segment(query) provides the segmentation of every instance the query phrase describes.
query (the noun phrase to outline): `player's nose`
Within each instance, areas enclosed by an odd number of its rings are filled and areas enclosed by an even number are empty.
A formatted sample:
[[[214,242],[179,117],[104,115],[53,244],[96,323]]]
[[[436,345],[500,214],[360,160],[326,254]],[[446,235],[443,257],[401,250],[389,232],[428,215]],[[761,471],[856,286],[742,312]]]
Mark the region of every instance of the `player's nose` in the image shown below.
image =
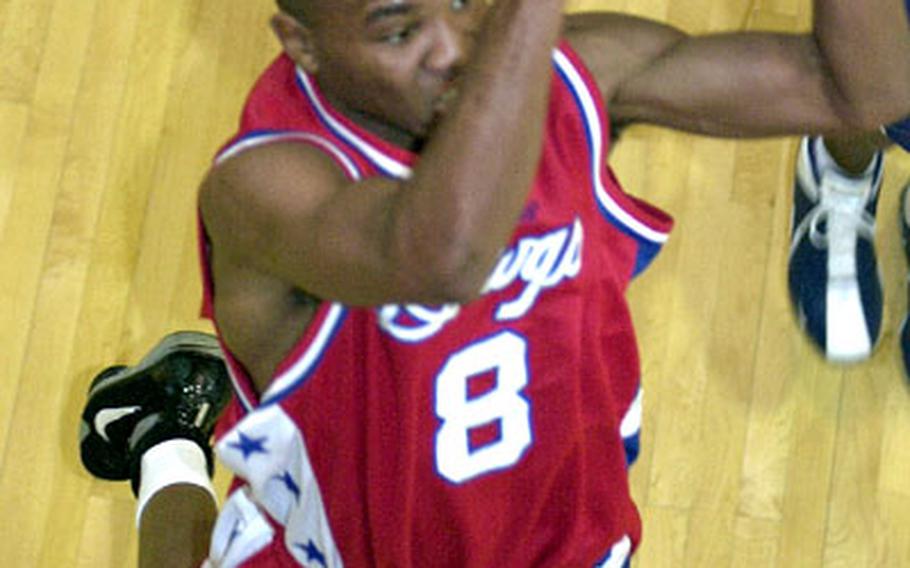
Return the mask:
[[[466,62],[472,46],[472,33],[461,23],[452,19],[440,18],[432,23],[432,43],[425,57],[424,65],[428,70],[448,74],[458,69]]]

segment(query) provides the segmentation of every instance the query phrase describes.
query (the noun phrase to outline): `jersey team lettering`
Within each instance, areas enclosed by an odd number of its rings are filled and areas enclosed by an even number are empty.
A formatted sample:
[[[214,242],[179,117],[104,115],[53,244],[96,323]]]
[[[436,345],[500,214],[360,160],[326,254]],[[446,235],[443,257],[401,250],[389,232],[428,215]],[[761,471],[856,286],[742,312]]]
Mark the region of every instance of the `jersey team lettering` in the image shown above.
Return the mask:
[[[482,291],[485,294],[506,289],[518,279],[527,284],[520,294],[511,300],[500,302],[493,317],[500,322],[518,320],[528,313],[544,290],[555,287],[567,279],[576,277],[581,270],[584,229],[580,219],[576,217],[572,223],[543,234],[523,237],[513,246],[503,252]],[[441,330],[447,322],[459,315],[460,307],[455,304],[446,304],[439,306],[426,306],[414,304],[383,306],[377,309],[381,328],[400,341],[414,343],[428,339]]]

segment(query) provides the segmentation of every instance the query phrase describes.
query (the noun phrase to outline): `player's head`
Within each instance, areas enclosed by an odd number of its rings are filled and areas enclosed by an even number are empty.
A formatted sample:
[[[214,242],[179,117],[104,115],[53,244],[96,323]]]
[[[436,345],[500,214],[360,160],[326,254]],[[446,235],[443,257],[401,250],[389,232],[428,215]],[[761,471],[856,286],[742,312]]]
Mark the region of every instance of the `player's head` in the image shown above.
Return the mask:
[[[481,22],[487,4],[485,0],[277,0],[280,11],[272,20],[272,25],[286,52],[303,68],[314,75],[327,98],[350,118],[383,137],[404,145],[419,143],[439,116],[450,104],[459,75],[473,48],[473,38]]]

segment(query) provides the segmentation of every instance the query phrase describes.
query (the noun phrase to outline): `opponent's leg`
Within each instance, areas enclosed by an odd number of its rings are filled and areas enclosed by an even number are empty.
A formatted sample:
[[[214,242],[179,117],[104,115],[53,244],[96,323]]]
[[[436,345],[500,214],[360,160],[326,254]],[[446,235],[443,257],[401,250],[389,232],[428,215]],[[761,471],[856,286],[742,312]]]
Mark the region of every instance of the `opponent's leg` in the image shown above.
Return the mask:
[[[829,155],[839,169],[850,176],[860,176],[866,171],[875,158],[877,154],[889,146],[892,141],[882,132],[876,131],[852,135],[827,137],[823,138],[824,145]]]
[[[806,138],[801,143],[797,160],[788,279],[790,296],[802,327],[829,360],[841,362],[859,361],[869,357],[880,336],[883,301],[874,243],[875,217],[882,177],[882,149],[889,141],[877,131],[840,138]]]
[[[882,149],[892,141],[910,152],[910,117],[904,120],[884,127],[879,131],[826,139],[815,138],[802,140],[797,164],[788,280],[791,299],[803,328],[828,359],[836,361],[858,361],[868,357],[880,336],[882,315],[882,293],[874,247],[874,220],[881,181]],[[904,2],[910,19],[910,0]]]

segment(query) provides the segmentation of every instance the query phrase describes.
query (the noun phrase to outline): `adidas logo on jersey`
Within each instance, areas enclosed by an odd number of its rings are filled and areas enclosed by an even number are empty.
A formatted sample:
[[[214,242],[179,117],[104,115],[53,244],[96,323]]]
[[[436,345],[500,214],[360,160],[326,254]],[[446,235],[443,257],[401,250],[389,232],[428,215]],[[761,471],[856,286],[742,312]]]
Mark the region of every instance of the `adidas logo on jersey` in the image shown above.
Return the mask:
[[[512,247],[504,251],[483,289],[484,294],[506,289],[519,279],[527,285],[513,299],[501,302],[495,311],[495,320],[500,321],[509,321],[521,318],[528,313],[544,290],[555,287],[567,279],[576,277],[580,271],[582,262],[583,226],[577,216],[573,223],[541,235],[523,237]],[[434,335],[459,313],[460,307],[455,304],[432,306],[410,304],[406,305],[386,305],[378,309],[380,326],[398,340],[411,343],[425,340]]]

